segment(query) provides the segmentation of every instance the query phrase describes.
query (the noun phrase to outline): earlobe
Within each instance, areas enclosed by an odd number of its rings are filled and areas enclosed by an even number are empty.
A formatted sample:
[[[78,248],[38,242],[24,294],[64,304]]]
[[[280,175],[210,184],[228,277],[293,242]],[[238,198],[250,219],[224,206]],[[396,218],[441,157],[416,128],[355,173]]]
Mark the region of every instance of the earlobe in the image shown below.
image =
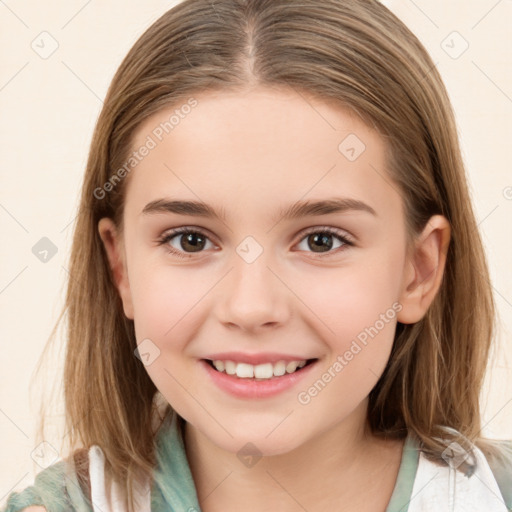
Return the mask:
[[[115,224],[112,219],[106,217],[101,219],[98,224],[98,231],[107,255],[114,282],[122,300],[124,312],[126,317],[133,320],[133,307],[124,252],[124,247],[122,239]]]
[[[448,221],[444,216],[436,215],[431,217],[423,231],[416,241],[406,264],[400,301],[402,309],[397,316],[398,321],[405,324],[414,324],[423,318],[434,299],[441,285],[445,268],[447,254],[449,246],[451,229]]]

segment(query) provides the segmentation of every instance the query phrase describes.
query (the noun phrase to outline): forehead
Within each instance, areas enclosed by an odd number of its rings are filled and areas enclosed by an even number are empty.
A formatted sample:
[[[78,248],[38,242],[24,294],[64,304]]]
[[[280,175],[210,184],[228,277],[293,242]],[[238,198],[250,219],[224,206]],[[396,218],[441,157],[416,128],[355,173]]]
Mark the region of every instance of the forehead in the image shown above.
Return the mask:
[[[139,126],[133,137],[132,152],[150,146],[131,173],[127,194],[127,204],[131,196],[139,202],[139,210],[148,202],[164,195],[178,195],[197,200],[202,199],[219,204],[250,209],[253,202],[261,211],[262,201],[281,205],[286,198],[292,201],[316,197],[340,195],[367,200],[377,205],[397,192],[391,185],[385,169],[385,147],[382,138],[344,105],[292,90],[257,87],[243,92],[208,92],[191,96],[152,115]]]

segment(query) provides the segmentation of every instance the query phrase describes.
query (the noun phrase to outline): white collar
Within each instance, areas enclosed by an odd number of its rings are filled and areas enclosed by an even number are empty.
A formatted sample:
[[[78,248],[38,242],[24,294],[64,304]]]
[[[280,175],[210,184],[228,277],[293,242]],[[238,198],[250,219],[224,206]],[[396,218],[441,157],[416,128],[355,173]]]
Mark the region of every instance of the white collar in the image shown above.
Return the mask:
[[[407,512],[508,512],[498,485],[490,467],[484,455],[477,447],[473,445],[473,453],[476,460],[476,464],[473,474],[468,477],[456,469],[456,464],[441,466],[427,459],[424,454],[420,452],[417,471]]]

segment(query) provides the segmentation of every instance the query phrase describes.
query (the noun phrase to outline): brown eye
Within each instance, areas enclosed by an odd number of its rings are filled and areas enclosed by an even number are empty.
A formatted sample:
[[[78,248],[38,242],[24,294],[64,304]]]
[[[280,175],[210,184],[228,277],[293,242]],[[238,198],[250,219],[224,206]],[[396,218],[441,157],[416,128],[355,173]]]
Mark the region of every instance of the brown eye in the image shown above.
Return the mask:
[[[308,236],[307,238],[309,247],[311,247],[314,252],[325,252],[331,249],[333,245],[332,239],[332,235],[328,234],[320,234],[316,233]],[[323,247],[326,251],[322,250]]]
[[[183,234],[178,236],[181,240],[180,245],[183,250],[188,251],[195,252],[199,251],[204,248],[205,242],[205,237],[198,233],[190,233],[183,236]]]
[[[202,252],[207,242],[212,243],[206,235],[198,231],[187,228],[178,228],[164,235],[159,241],[159,245],[166,245],[169,252],[176,256],[185,258],[189,255]]]
[[[164,245],[172,255],[183,258],[190,258],[195,253],[200,253],[207,249],[207,243],[214,245],[208,236],[200,231],[190,228],[183,227],[175,229],[167,233],[158,241],[159,245]],[[304,234],[299,245],[304,244],[302,248],[298,247],[303,251],[318,254],[325,254],[327,257],[335,254],[354,244],[344,233],[330,227],[320,228],[317,227]]]
[[[302,239],[300,244],[303,244],[301,250],[318,254],[326,253],[326,256],[330,256],[331,254],[335,254],[348,246],[352,246],[353,242],[343,233],[333,228],[326,227],[324,228],[315,228],[308,231]],[[334,246],[335,242],[339,245]]]

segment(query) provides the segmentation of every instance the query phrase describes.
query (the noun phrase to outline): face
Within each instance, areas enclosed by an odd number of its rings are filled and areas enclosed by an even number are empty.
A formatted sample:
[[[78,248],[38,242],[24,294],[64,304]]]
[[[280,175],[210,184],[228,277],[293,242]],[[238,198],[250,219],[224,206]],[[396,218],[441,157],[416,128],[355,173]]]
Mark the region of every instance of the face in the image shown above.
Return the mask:
[[[133,149],[152,146],[128,177],[122,234],[105,218],[99,225],[116,276],[126,315],[133,320],[145,370],[174,409],[213,444],[234,453],[250,441],[265,455],[291,451],[327,431],[347,425],[361,426],[366,412],[367,397],[382,373],[390,355],[397,321],[411,321],[421,307],[410,300],[411,284],[417,273],[406,257],[406,234],[402,199],[386,170],[383,139],[344,108],[289,91],[258,88],[242,93],[214,92],[197,95],[193,109],[174,106],[147,119],[135,134]],[[178,108],[179,120],[167,134],[162,128]],[[201,202],[207,209],[181,205],[177,202]]]

